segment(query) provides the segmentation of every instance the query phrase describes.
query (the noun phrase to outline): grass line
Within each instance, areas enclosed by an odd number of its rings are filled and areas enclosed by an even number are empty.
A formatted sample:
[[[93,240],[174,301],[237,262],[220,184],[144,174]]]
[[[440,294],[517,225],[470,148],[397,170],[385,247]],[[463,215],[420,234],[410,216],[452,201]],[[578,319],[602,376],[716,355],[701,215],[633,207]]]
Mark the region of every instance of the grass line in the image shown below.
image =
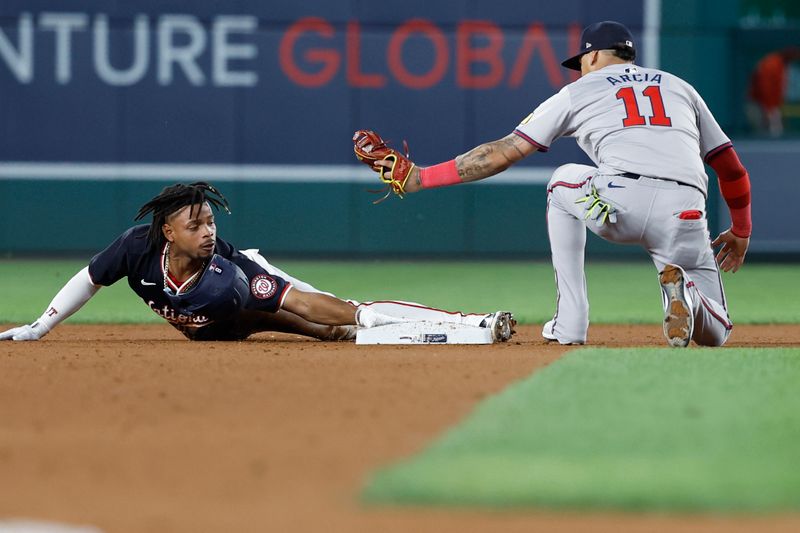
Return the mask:
[[[665,349],[612,350],[595,348],[575,350],[561,360],[482,403],[463,423],[452,429],[421,454],[376,473],[363,492],[367,502],[444,505],[525,506],[580,509],[765,512],[800,510],[800,396],[796,385],[800,379],[800,349],[677,350]]]

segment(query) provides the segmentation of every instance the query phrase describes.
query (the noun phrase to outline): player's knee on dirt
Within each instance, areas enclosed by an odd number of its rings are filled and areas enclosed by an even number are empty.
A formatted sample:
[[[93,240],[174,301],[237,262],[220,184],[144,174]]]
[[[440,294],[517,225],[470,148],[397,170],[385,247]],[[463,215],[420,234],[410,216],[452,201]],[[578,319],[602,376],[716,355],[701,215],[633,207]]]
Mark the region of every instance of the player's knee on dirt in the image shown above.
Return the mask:
[[[730,334],[730,330],[720,330],[716,329],[704,330],[696,329],[692,339],[698,346],[715,347],[723,346],[726,342]]]

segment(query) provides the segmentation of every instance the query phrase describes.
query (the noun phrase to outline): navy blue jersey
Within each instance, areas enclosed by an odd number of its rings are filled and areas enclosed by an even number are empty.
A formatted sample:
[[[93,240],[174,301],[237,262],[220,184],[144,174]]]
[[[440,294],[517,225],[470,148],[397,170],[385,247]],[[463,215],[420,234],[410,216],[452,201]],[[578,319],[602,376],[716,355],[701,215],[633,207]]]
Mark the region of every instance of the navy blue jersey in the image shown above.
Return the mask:
[[[196,315],[188,316],[174,309],[164,291],[163,248],[152,251],[148,245],[149,224],[131,227],[105,249],[93,257],[89,264],[89,275],[95,285],[109,286],[127,276],[129,287],[157,314],[192,338],[192,331],[217,322],[229,322],[236,317],[216,317]],[[279,310],[291,284],[279,277],[270,274],[260,266],[242,254],[226,241],[217,238],[214,252],[236,264],[246,275],[250,283],[251,296],[245,304],[245,309],[258,311],[275,312]]]

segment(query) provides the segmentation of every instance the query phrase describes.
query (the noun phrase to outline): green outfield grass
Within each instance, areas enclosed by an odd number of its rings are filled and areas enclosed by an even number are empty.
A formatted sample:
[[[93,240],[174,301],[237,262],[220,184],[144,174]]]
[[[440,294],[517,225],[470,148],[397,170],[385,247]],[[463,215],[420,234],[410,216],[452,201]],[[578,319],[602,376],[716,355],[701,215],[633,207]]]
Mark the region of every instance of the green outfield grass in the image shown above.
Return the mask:
[[[370,480],[363,495],[367,502],[379,503],[506,507],[527,506],[557,508],[688,511],[748,511],[800,510],[800,403],[800,349],[585,349],[576,350],[539,372],[481,403],[469,417],[416,457],[380,471]]]
[[[353,262],[331,261],[275,261],[276,265],[298,278],[343,297],[362,301],[388,299],[414,301],[447,309],[479,312],[506,309],[513,311],[522,323],[543,323],[553,315],[555,301],[555,286],[552,268],[548,262],[413,262],[379,261]],[[654,269],[650,263],[590,263],[586,267],[591,307],[590,317],[593,323],[658,323],[661,319],[660,295]],[[800,285],[797,281],[799,265],[777,265],[751,264],[736,274],[724,276],[732,318],[739,323],[793,323],[800,320]],[[73,274],[85,266],[85,261],[32,261],[2,260],[0,264],[0,322],[27,322],[40,315],[52,297]],[[104,322],[140,323],[161,321],[132,293],[125,280],[104,289],[70,320],[83,323]]]

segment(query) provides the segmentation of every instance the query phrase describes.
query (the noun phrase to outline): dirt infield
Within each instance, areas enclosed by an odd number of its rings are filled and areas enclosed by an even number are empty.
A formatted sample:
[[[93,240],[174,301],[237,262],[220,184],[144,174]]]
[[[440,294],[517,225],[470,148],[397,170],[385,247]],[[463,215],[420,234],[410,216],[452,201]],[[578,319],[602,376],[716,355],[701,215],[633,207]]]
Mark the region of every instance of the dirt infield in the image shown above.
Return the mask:
[[[21,517],[95,525],[108,533],[187,532],[455,532],[678,531],[685,532],[800,531],[800,515],[773,517],[730,517],[555,513],[542,511],[499,512],[449,509],[365,508],[356,500],[360,485],[372,469],[415,452],[470,411],[478,401],[559,358],[568,348],[543,344],[535,327],[524,327],[513,343],[492,346],[358,347],[349,343],[323,343],[292,336],[263,334],[241,343],[190,343],[168,326],[66,326],[37,343],[0,342],[0,518]],[[591,326],[591,344],[614,346],[664,345],[658,326]],[[800,346],[800,326],[736,326],[730,346]]]

